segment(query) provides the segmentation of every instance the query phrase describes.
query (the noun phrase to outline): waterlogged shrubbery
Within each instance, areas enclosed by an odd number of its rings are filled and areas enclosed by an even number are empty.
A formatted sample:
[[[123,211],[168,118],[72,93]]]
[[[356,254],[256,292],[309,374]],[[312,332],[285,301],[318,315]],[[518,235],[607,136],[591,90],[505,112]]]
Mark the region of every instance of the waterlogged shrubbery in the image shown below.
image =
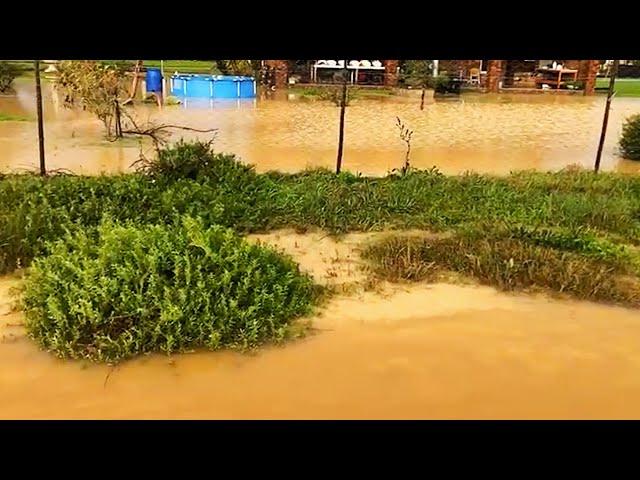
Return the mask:
[[[6,93],[11,91],[11,87],[14,80],[22,73],[22,69],[14,64],[6,61],[0,61],[0,93]]]
[[[640,278],[637,268],[637,256],[623,249],[619,249],[607,242],[600,243],[592,238],[572,240],[562,233],[521,229],[512,232],[468,229],[448,237],[435,239],[404,236],[393,236],[371,245],[365,250],[365,257],[372,261],[374,271],[380,276],[389,280],[434,281],[447,272],[453,272],[477,279],[482,283],[506,290],[544,289],[548,291],[567,294],[577,298],[616,303],[640,308]]]
[[[633,160],[640,160],[640,114],[636,114],[628,118],[624,124],[620,141],[620,148],[624,157]]]
[[[252,166],[242,164],[233,154],[216,153],[212,147],[212,141],[206,142],[188,142],[180,141],[176,144],[159,150],[155,159],[147,160],[141,160],[136,163],[138,171],[152,178],[171,181],[181,179],[200,180],[204,179],[230,186],[240,183],[249,183],[255,180],[256,174]]]
[[[35,260],[26,281],[23,301],[28,333],[43,347],[61,357],[86,358],[101,361],[116,361],[138,354],[157,351],[169,353],[197,348],[252,347],[265,342],[282,340],[290,333],[293,319],[309,311],[319,292],[309,276],[302,274],[292,260],[272,249],[248,243],[230,230],[220,227],[207,228],[194,219],[186,218],[174,225],[140,227],[103,222],[95,231],[70,233],[52,246],[48,255]]]
[[[618,243],[640,244],[640,176],[613,173],[571,172],[546,173],[520,172],[504,177],[475,174],[448,176],[434,170],[412,171],[407,174],[373,178],[346,173],[336,175],[328,170],[319,169],[292,174],[274,173],[259,174],[230,155],[214,153],[210,143],[178,143],[160,151],[157,159],[140,164],[139,173],[105,177],[84,177],[64,176],[45,178],[27,175],[9,175],[0,180],[0,274],[28,264],[32,258],[46,252],[46,242],[57,239],[68,230],[95,228],[104,216],[141,225],[169,223],[182,214],[197,217],[207,226],[217,224],[245,233],[283,228],[307,229],[320,228],[331,233],[378,230],[386,228],[444,230],[503,222],[531,227],[545,227],[570,231],[585,228]]]

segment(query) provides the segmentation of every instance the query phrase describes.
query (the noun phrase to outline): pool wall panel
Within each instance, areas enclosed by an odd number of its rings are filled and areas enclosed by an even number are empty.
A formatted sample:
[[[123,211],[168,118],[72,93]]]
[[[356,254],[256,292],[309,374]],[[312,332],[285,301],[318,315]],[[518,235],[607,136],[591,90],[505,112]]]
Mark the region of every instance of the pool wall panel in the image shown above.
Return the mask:
[[[256,94],[256,87],[255,80],[250,77],[214,76],[192,75],[175,75],[171,77],[171,95],[186,97],[229,99],[244,98],[255,98]]]

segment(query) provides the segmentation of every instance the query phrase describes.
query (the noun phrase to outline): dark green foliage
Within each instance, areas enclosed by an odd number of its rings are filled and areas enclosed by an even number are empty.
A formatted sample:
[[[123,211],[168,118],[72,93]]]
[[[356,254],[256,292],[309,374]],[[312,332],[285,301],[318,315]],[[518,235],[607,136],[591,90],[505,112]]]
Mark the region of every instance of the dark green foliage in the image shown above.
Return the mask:
[[[21,67],[9,62],[5,61],[0,61],[0,93],[5,93],[10,91],[13,80],[19,76],[23,71]]]
[[[401,63],[400,72],[400,80],[404,85],[416,88],[434,87],[433,72],[433,60],[406,60]]]
[[[636,114],[628,118],[623,126],[623,129],[620,141],[620,148],[624,157],[633,160],[640,160],[640,114]]]
[[[246,183],[255,180],[256,175],[252,166],[242,164],[234,155],[215,153],[212,149],[212,142],[195,142],[189,143],[181,141],[174,146],[169,146],[159,150],[155,159],[138,163],[138,171],[154,179],[159,179],[167,181],[173,181],[182,179],[211,181],[225,185],[233,186],[240,180]]]
[[[312,280],[299,272],[296,263],[272,249],[249,244],[230,230],[220,227],[204,228],[201,222],[186,217],[183,222],[167,226],[119,226],[109,222],[102,223],[96,231],[79,231],[55,243],[49,255],[35,260],[26,281],[24,297],[27,330],[43,347],[62,357],[87,358],[102,361],[116,361],[141,353],[159,351],[168,353],[203,347],[214,349],[229,346],[247,348],[272,340],[286,338],[292,319],[308,312],[316,294]]]
[[[461,85],[459,81],[454,78],[452,78],[445,74],[434,77],[431,77],[426,83],[427,88],[433,88],[436,94],[459,94]]]
[[[258,60],[216,60],[216,66],[222,75],[256,76],[261,67],[261,62]]]

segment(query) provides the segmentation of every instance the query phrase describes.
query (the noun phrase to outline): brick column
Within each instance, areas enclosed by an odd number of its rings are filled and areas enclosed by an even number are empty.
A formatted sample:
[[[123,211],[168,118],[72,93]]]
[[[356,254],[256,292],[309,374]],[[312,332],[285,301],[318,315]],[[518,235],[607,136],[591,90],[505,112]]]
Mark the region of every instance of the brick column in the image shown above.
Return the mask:
[[[486,81],[487,91],[492,92],[499,92],[499,83],[502,77],[503,61],[501,60],[489,60],[487,70],[487,77]]]
[[[273,68],[275,71],[275,88],[283,88],[287,86],[288,76],[288,62],[285,60],[265,60],[265,65],[269,68]]]
[[[579,80],[584,81],[585,85],[584,90],[584,95],[593,95],[595,92],[596,78],[599,68],[600,64],[600,60],[582,60],[579,65],[578,78]]]
[[[385,73],[384,86],[396,86],[398,82],[398,70],[399,60],[384,60],[383,64],[385,68]]]

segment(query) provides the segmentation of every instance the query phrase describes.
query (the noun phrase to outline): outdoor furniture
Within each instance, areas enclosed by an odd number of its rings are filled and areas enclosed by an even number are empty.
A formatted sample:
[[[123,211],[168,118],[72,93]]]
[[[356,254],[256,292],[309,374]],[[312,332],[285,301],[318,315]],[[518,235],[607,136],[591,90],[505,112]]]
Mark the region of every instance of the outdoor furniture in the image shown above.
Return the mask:
[[[561,68],[553,69],[554,68],[543,67],[536,70],[538,75],[535,80],[537,86],[540,88],[545,84],[558,89],[567,84],[567,81],[576,81],[577,79],[578,70]]]
[[[471,85],[475,85],[480,86],[480,69],[478,68],[471,68],[470,71],[469,82]]]
[[[384,71],[385,68],[380,61],[373,61],[365,60],[355,61],[348,61],[347,70],[350,71],[350,84],[357,84],[359,72],[368,71]],[[339,61],[331,60],[318,60],[311,66],[311,77],[312,83],[316,83],[318,69],[333,70],[344,70],[344,60]]]

